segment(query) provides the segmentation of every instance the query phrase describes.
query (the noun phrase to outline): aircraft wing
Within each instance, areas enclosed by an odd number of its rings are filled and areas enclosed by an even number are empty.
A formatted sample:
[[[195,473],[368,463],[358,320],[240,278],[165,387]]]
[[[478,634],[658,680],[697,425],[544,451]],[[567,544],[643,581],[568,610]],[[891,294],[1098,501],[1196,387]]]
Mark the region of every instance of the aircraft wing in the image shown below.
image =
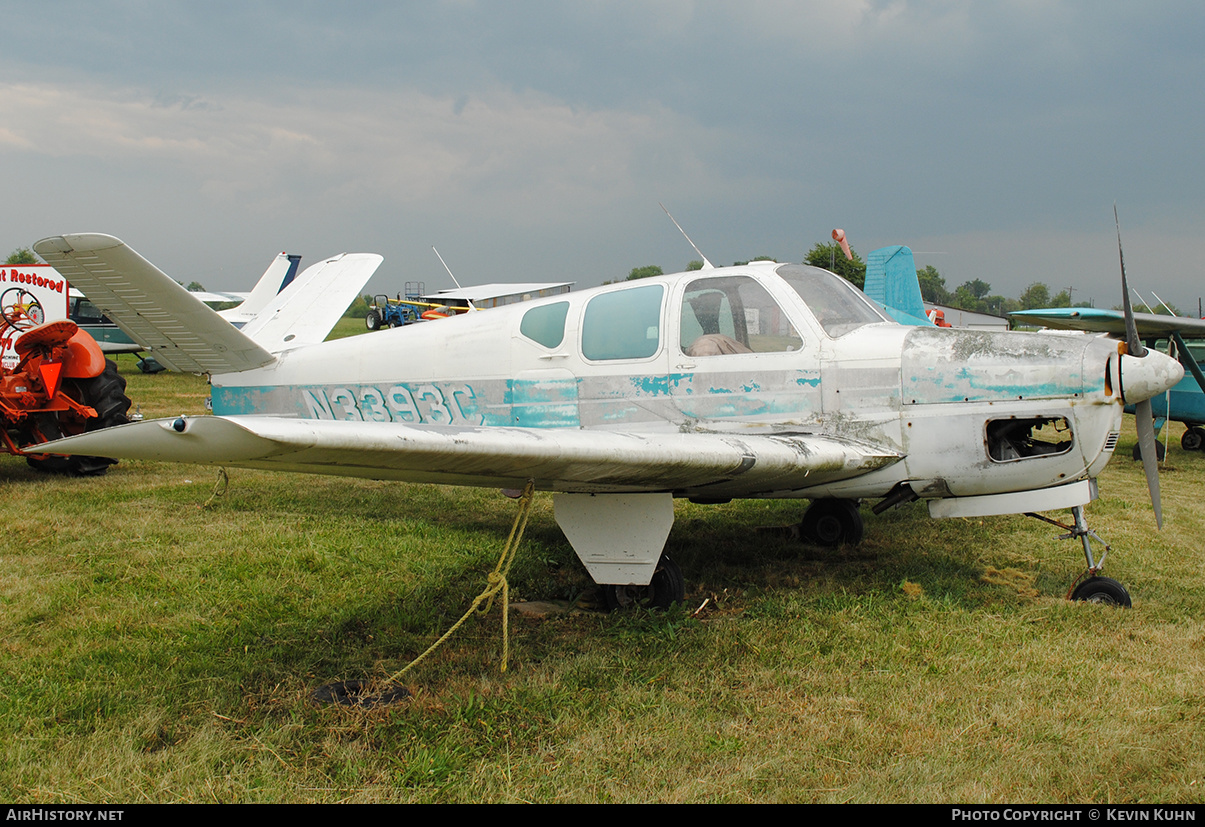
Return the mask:
[[[1031,324],[1050,328],[1094,332],[1103,332],[1125,336],[1126,330],[1124,314],[1120,311],[1091,308],[1053,308],[1012,312],[1009,317],[1023,324]],[[1196,339],[1205,338],[1205,320],[1192,318],[1145,313],[1133,313],[1138,333],[1141,338],[1167,337],[1178,331],[1184,339]]]
[[[34,244],[34,250],[132,338],[164,364],[181,372],[220,373],[239,371],[266,365],[277,358],[216,314],[208,306],[117,238],[100,234],[75,234],[42,239]]]
[[[488,428],[306,420],[277,417],[206,417],[149,420],[62,439],[43,446],[50,452],[306,472],[370,478],[519,489],[530,477],[540,490],[587,493],[658,492],[723,497],[790,491],[855,477],[896,462],[902,455],[876,446],[819,435],[736,435],[705,433],[638,434],[576,429]]]

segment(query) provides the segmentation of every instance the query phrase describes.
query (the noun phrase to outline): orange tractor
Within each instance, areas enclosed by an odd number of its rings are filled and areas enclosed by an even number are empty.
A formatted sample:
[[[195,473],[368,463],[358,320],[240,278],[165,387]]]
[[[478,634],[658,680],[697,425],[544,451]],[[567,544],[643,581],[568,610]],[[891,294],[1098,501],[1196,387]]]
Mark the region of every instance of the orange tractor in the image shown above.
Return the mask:
[[[16,302],[0,305],[0,313],[9,331],[20,333],[13,347],[19,360],[14,368],[0,370],[0,450],[25,457],[31,466],[42,471],[84,475],[103,474],[115,460],[99,457],[55,455],[37,452],[36,445],[50,440],[127,422],[126,414],[131,403],[125,392],[126,380],[118,374],[116,364],[105,357],[95,339],[69,320],[40,323],[44,317],[37,303]]]

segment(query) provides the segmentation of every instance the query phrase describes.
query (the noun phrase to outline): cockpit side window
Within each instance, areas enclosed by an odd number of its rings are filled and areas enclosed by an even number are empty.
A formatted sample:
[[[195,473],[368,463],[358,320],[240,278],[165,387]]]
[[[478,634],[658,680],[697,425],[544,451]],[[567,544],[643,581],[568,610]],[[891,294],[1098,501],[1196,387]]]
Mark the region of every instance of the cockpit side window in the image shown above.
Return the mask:
[[[588,301],[582,321],[582,355],[591,361],[647,358],[655,355],[660,349],[660,324],[664,287],[660,283],[599,294]]]
[[[790,321],[764,287],[754,279],[746,276],[700,277],[687,285],[681,308],[679,342],[684,355],[695,357],[766,352],[780,352],[800,350],[802,341]]]
[[[851,284],[840,277],[818,268],[790,264],[779,267],[776,272],[795,290],[829,336],[838,338],[864,325],[891,321]]]

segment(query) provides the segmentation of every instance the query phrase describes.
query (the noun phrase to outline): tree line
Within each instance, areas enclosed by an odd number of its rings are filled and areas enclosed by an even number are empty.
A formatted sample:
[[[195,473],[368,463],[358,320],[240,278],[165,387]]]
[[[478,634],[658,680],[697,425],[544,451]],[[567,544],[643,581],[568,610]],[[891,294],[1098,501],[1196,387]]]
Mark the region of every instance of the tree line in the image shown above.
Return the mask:
[[[923,301],[967,311],[1003,316],[1015,311],[1051,307],[1091,307],[1089,302],[1071,303],[1071,291],[1067,289],[1055,293],[1043,282],[1032,282],[1018,298],[1011,298],[992,293],[990,284],[980,279],[969,280],[950,291],[944,278],[934,266],[929,265],[916,269]],[[851,246],[852,260],[846,258],[838,244],[819,242],[807,254],[802,263],[829,270],[843,277],[860,289],[864,288],[866,264]],[[664,274],[659,265],[647,265],[631,269],[627,281]],[[759,256],[747,261],[734,262],[733,267],[759,260],[777,260],[769,256]],[[686,271],[701,269],[703,262],[696,260],[687,263]]]

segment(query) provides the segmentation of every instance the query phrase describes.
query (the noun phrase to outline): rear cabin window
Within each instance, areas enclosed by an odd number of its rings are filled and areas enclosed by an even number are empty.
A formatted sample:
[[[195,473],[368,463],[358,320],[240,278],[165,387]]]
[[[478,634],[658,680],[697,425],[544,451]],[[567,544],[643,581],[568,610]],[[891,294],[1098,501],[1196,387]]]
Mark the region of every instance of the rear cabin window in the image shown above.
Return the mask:
[[[754,279],[746,276],[698,278],[688,285],[683,298],[680,322],[680,346],[684,354],[693,357],[750,353],[795,351],[801,348],[802,341],[787,317],[765,288]]]
[[[582,325],[582,354],[586,359],[594,361],[649,358],[660,350],[660,324],[664,285],[653,284],[602,294],[591,299],[586,307]]]
[[[558,347],[563,340],[569,302],[558,302],[550,305],[535,307],[525,313],[521,321],[520,332],[526,337],[550,349]]]

